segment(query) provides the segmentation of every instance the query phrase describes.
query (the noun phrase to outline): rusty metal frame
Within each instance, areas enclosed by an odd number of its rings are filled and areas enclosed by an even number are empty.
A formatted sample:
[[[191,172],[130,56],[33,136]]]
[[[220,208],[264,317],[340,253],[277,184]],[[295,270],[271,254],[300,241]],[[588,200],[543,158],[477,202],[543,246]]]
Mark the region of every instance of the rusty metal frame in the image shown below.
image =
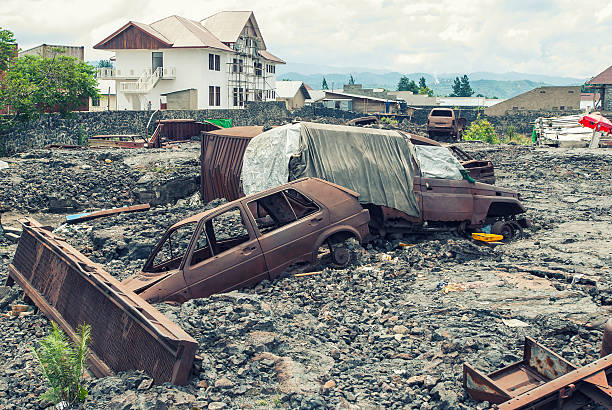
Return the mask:
[[[612,388],[608,383],[608,377],[612,372],[612,354],[578,369],[572,364],[527,336],[522,360],[487,375],[482,374],[465,362],[463,370],[463,386],[472,398],[479,401],[487,401],[496,404],[495,408],[502,410],[518,409],[575,408],[576,401],[592,401],[601,405],[608,409],[612,409]]]
[[[9,266],[9,277],[20,285],[28,296],[45,315],[56,322],[75,341],[77,327],[85,322],[92,325],[91,355],[88,362],[93,373],[98,377],[109,375],[116,371],[142,370],[149,374],[156,383],[171,382],[175,384],[185,384],[188,380],[197,347],[196,341],[179,327],[134,293],[125,289],[120,282],[33,219],[22,220],[23,231],[13,262]]]

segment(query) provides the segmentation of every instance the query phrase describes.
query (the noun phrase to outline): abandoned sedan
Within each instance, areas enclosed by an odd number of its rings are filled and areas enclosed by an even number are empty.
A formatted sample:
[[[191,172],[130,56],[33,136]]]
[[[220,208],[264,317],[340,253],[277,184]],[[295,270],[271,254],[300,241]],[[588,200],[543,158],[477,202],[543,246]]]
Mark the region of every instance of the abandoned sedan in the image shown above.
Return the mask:
[[[186,219],[170,227],[149,257],[141,273],[127,279],[121,283],[150,302],[165,301],[183,302],[189,299],[203,297],[252,285],[266,279],[273,279],[293,265],[316,262],[319,248],[328,245],[334,265],[344,266],[349,262],[349,252],[342,244],[352,236],[361,243],[368,233],[369,213],[361,207],[357,199],[358,193],[317,178],[304,178],[271,189],[248,196]]]

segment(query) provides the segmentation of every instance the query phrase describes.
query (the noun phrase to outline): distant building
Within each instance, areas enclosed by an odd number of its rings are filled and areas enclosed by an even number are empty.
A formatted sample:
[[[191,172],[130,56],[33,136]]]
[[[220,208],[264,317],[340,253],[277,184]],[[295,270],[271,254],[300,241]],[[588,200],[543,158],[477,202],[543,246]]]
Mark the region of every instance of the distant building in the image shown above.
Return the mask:
[[[435,106],[439,105],[437,98],[438,97],[425,95],[415,94],[411,91],[389,91],[388,93],[396,98],[396,99],[406,101],[407,105],[414,106]]]
[[[546,86],[539,87],[493,105],[485,109],[486,116],[501,116],[505,115],[509,112],[516,111],[571,111],[580,109],[580,104],[581,86]]]
[[[96,111],[117,110],[116,87],[115,81],[111,80],[98,80],[98,91],[100,95],[99,99],[94,99],[90,98],[89,107],[89,111]]]
[[[595,91],[597,94],[597,98],[594,103],[595,108],[605,111],[612,111],[612,66],[611,66],[588,81],[585,88]]]
[[[51,58],[57,55],[62,55],[76,58],[81,61],[84,61],[84,46],[76,46],[54,45],[43,44],[24,51],[19,52],[19,57],[27,55],[33,55],[40,56],[44,58]]]
[[[586,111],[591,111],[595,109],[596,103],[599,107],[600,99],[600,94],[595,92],[596,93],[581,93],[580,100],[580,109]]]
[[[276,101],[285,101],[287,109],[291,110],[301,108],[304,104],[306,100],[311,98],[308,90],[303,82],[299,81],[278,81],[276,84]]]
[[[325,107],[364,113],[397,113],[400,107],[398,101],[384,90],[364,89],[361,84],[344,85],[343,90],[324,90],[325,96],[321,101]]]
[[[115,69],[101,69],[99,78],[116,80],[118,110],[131,109],[135,110],[179,107],[192,107],[203,109],[243,108],[247,101],[276,101],[276,65],[286,63],[268,51],[253,12],[249,11],[223,11],[198,21],[174,15],[149,24],[130,21],[93,47],[97,49],[115,51]]]

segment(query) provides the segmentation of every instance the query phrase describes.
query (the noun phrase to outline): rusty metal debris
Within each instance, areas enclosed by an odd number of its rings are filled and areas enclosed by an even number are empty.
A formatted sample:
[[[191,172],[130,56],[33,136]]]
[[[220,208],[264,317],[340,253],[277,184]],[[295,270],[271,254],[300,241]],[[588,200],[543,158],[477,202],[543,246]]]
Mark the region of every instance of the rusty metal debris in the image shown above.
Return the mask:
[[[147,144],[147,140],[140,135],[96,135],[88,138],[88,146],[91,148],[144,148]]]
[[[263,132],[263,126],[241,126],[202,133],[201,158],[201,191],[202,199],[207,202],[219,198],[234,200],[244,196],[240,186],[240,177],[242,170],[242,159],[246,148],[251,139]]]
[[[350,120],[346,122],[346,125],[356,126],[360,126],[374,124],[378,124],[379,122],[378,118],[375,116],[364,116],[366,117],[361,117]]]
[[[487,375],[481,373],[465,362],[463,370],[463,386],[474,400],[493,403],[497,409],[578,409],[589,403],[601,404],[608,409],[612,409],[612,388],[608,383],[608,379],[612,374],[612,355],[608,355],[583,367],[578,368],[555,353],[546,348],[527,336],[522,360]]]
[[[72,339],[76,341],[76,328],[84,322],[92,326],[92,352],[89,362],[90,368],[97,378],[121,371],[142,370],[149,374],[156,383],[171,382],[175,384],[185,384],[189,377],[197,345],[195,340],[153,307],[120,284],[120,282],[33,219],[27,219],[23,222],[23,231],[13,261],[9,266],[9,285],[16,281],[24,290],[27,295],[46,316],[57,323]]]
[[[349,261],[350,254],[342,244],[351,237],[357,239],[361,243],[368,234],[369,213],[362,208],[357,200],[357,193],[316,178],[304,178],[229,203],[186,219],[169,228],[149,257],[140,274],[135,275],[122,282],[122,286],[136,293],[149,302],[168,301],[182,302],[252,285],[265,279],[274,279],[292,265],[316,262],[319,248],[325,245],[329,247],[333,263],[344,267]]]
[[[222,127],[207,121],[198,122],[193,119],[167,119],[157,121],[157,126],[148,143],[148,147],[160,148],[170,146],[177,143],[189,141],[194,137],[199,136],[201,132],[206,132],[223,129]]]
[[[144,211],[150,209],[150,204],[140,204],[138,205],[128,206],[97,211],[81,213],[80,214],[66,215],[66,222],[69,224],[77,223],[99,218],[113,215],[121,213],[128,213],[133,212]]]

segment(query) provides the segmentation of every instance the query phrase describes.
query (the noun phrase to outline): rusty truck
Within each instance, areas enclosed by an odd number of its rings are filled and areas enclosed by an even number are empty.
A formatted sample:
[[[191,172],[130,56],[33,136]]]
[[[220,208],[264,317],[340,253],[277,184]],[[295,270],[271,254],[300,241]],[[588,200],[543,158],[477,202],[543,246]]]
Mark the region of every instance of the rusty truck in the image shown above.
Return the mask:
[[[430,138],[443,141],[452,141],[461,140],[462,133],[466,125],[466,119],[457,117],[454,110],[451,108],[438,108],[438,107],[431,110],[427,119],[427,132]]]

